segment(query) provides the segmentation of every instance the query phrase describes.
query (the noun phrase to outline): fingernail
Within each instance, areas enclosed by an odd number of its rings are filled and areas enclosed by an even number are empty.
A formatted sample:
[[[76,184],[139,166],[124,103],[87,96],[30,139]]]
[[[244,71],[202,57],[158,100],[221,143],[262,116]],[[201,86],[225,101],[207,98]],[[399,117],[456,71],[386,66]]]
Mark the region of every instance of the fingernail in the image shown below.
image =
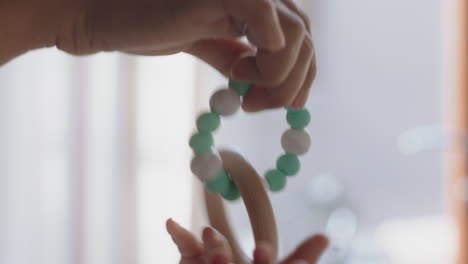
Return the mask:
[[[178,223],[171,218],[167,220],[166,224],[166,228],[171,237],[175,237],[177,232],[178,232],[183,228]]]
[[[254,254],[254,259],[260,261],[264,261],[269,259],[270,255],[269,256],[270,251],[270,247],[268,243],[264,242],[257,242],[257,246],[255,251]]]
[[[257,65],[255,53],[248,52],[244,54],[232,64],[230,73],[230,77],[235,80],[244,82],[253,83],[257,83],[259,79],[260,75]]]
[[[273,34],[268,34],[269,38],[267,41],[270,51],[275,52],[276,52],[282,49],[286,46],[286,41],[284,32],[281,27],[279,20],[275,23],[277,25],[272,27],[274,28]]]
[[[170,221],[170,223],[177,227],[181,227],[180,224],[171,218],[169,221]]]
[[[250,89],[248,94],[245,97],[243,103],[243,107],[244,111],[250,112],[262,110],[265,108],[265,99],[268,95],[268,93],[267,89],[259,86],[255,86]]]
[[[257,249],[261,249],[266,251],[270,251],[270,244],[268,242],[262,241],[258,241],[257,244]]]
[[[285,35],[280,32],[279,31],[277,37],[276,41],[273,41],[271,42],[277,44],[270,47],[271,51],[276,52],[280,51],[282,49],[286,46],[286,41],[284,36]]]
[[[300,110],[302,108],[301,105],[302,98],[297,98],[291,105],[291,107],[295,110]]]
[[[241,60],[242,60],[247,57],[251,57],[255,56],[255,53],[253,52],[246,52],[242,54],[232,62],[230,72],[230,78],[231,78],[235,79],[234,69],[237,67]]]
[[[212,228],[205,230],[207,232],[203,234],[203,242],[210,247],[219,247],[219,245],[221,245],[223,241],[223,235],[216,230]]]
[[[171,218],[169,218],[166,222],[166,228],[169,230],[171,226],[173,226],[175,223],[173,219]]]
[[[212,229],[212,234],[211,238],[215,241],[220,241],[221,239],[221,237],[217,230]]]
[[[307,91],[302,90],[296,98],[291,106],[292,107],[297,110],[299,110],[303,109],[307,102],[309,96]]]

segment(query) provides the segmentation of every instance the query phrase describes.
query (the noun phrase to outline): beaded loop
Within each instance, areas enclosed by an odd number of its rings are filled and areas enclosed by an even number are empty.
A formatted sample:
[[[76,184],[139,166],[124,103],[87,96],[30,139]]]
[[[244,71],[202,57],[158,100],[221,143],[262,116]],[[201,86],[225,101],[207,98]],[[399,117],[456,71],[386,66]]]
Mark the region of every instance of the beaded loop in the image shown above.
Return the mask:
[[[212,96],[209,103],[211,112],[202,113],[197,119],[196,124],[198,132],[191,137],[189,143],[195,154],[191,164],[191,170],[201,181],[205,182],[206,189],[212,193],[218,193],[225,199],[231,201],[237,200],[240,196],[239,191],[227,172],[223,168],[222,161],[216,151],[212,149],[214,141],[211,133],[215,131],[219,128],[221,121],[220,116],[229,116],[235,114],[241,106],[242,97],[247,95],[251,85],[230,79],[228,85],[229,88],[217,90]],[[269,189],[273,192],[277,192],[283,189],[286,185],[288,177],[295,175],[299,172],[301,165],[298,156],[303,155],[309,150],[311,143],[311,138],[305,128],[310,122],[311,117],[309,111],[305,109],[296,110],[291,107],[286,107],[286,121],[290,125],[290,129],[286,130],[281,137],[281,146],[285,152],[277,159],[275,168],[267,171],[264,176]]]

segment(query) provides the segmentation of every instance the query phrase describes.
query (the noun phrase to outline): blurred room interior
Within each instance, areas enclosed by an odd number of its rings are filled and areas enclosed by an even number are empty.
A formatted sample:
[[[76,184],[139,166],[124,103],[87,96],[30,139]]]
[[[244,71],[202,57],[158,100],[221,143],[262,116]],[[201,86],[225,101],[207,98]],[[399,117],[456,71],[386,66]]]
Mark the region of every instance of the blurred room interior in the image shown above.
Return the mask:
[[[329,236],[331,244],[320,264],[468,264],[468,235],[467,126],[468,115],[466,0],[398,0],[390,1],[356,0],[345,1],[305,0],[298,2],[310,14],[318,67],[318,73],[308,105],[313,118],[309,127],[313,141],[311,151],[304,157],[301,175],[288,183],[286,191],[271,196],[279,227],[281,254],[288,252],[309,234],[321,232]],[[214,89],[226,84],[226,79],[210,67],[185,54],[153,58],[133,57],[115,53],[76,58],[53,49],[30,52],[0,68],[0,264],[128,264],[177,263],[179,254],[165,230],[165,219],[172,217],[198,234],[207,223],[199,184],[190,171],[191,152],[186,142],[193,131],[194,117],[208,107],[207,100]],[[250,115],[242,112],[225,121],[215,140],[221,145],[239,150],[260,172],[265,171],[282,148],[275,143],[287,126],[281,109]],[[250,253],[254,246],[250,224],[242,201],[229,203],[229,213],[243,248]]]

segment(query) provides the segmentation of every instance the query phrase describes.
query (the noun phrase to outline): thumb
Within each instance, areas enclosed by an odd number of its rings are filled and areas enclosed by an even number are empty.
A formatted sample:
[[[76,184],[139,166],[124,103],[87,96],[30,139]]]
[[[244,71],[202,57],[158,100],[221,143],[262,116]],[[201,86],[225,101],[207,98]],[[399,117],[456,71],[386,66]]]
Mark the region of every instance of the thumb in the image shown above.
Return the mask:
[[[199,58],[209,64],[215,68],[227,77],[231,77],[231,70],[234,64],[247,54],[251,54],[255,52],[254,48],[248,45],[236,40],[208,39],[210,40],[202,40],[198,41],[185,52]]]

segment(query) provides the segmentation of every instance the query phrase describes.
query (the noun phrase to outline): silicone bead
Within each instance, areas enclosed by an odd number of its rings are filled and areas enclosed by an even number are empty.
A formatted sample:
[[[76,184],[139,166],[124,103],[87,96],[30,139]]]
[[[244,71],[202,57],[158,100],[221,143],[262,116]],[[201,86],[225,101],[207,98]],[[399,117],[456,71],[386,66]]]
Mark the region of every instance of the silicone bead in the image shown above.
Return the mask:
[[[298,129],[302,129],[308,125],[310,121],[310,114],[307,109],[303,109],[301,110],[288,110],[286,118],[287,118],[287,121],[291,127],[291,128]]]
[[[204,182],[215,179],[223,170],[223,165],[221,157],[215,151],[210,153],[204,153],[195,155],[191,162],[191,170],[200,180]]]
[[[196,122],[198,131],[207,132],[212,132],[216,130],[219,127],[220,123],[220,117],[218,114],[209,112],[211,113],[205,113],[200,115],[197,120]]]
[[[225,170],[222,170],[217,176],[216,178],[207,182],[206,183],[206,187],[209,192],[214,193],[224,193],[228,192],[230,187],[232,183],[228,174]]]
[[[228,86],[236,91],[236,93],[240,96],[245,96],[248,92],[251,87],[251,85],[247,83],[244,83],[236,81],[232,79],[229,79],[229,83]]]
[[[211,111],[220,115],[224,116],[228,116],[233,114],[240,108],[241,102],[239,95],[235,91],[231,89],[222,89],[215,92],[212,96],[210,100],[210,105]]]
[[[285,154],[278,158],[276,165],[277,169],[283,173],[287,176],[291,176],[296,174],[299,171],[300,167],[300,162],[297,156],[298,155],[290,154]]]
[[[207,132],[200,132],[195,134],[191,137],[191,138],[189,142],[190,147],[197,153],[203,153],[210,152],[214,140],[211,134]]]
[[[265,174],[266,183],[267,181],[270,190],[276,192],[282,190],[285,186],[287,181],[286,176],[281,171],[274,169],[269,171]]]
[[[237,188],[234,183],[231,182],[231,183],[227,191],[220,194],[227,200],[232,201],[236,200],[240,198],[240,194]]]
[[[288,129],[290,130],[285,131],[282,136],[281,139],[281,144],[285,152],[288,153],[297,155],[301,155],[305,154],[309,150],[311,143],[311,139],[309,134],[304,130]]]

